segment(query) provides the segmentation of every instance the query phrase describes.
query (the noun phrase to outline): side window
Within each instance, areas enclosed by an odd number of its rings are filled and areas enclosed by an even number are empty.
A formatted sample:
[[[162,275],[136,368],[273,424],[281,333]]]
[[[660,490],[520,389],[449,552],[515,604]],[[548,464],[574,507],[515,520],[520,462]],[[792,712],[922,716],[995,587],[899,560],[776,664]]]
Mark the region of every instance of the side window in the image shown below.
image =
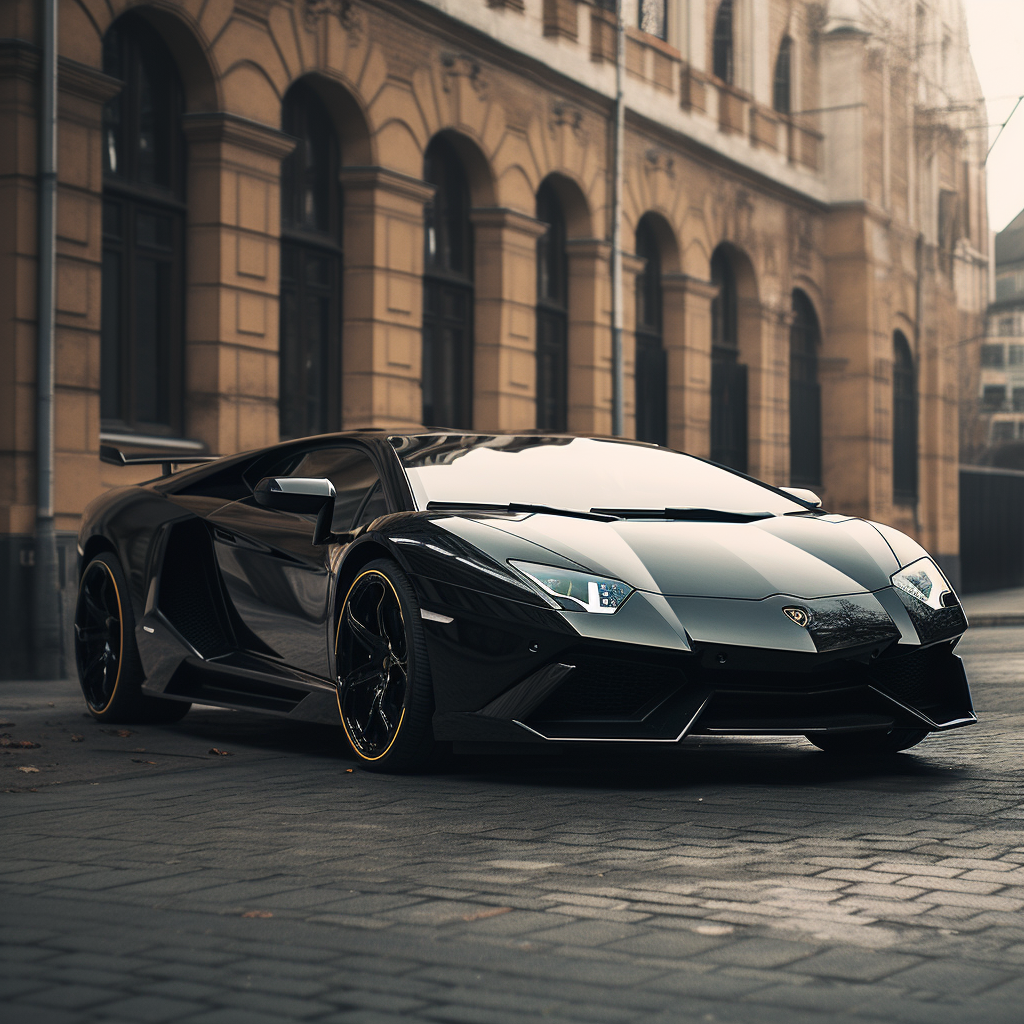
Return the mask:
[[[329,448],[308,452],[286,475],[293,477],[325,477],[330,479],[336,490],[335,511],[332,527],[333,532],[343,532],[349,529],[357,511],[370,490],[379,484],[378,474],[371,461],[364,453],[350,449]]]
[[[356,521],[353,525],[353,529],[363,526],[386,514],[388,510],[386,500],[379,481],[368,496],[363,506],[358,512]]]

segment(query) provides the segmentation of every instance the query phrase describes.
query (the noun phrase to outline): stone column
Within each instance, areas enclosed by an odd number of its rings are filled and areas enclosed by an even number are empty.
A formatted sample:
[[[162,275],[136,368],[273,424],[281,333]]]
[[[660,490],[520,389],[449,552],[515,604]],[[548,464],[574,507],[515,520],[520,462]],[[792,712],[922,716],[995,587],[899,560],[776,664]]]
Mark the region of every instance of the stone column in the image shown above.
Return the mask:
[[[567,245],[569,268],[568,387],[568,430],[581,433],[610,434],[612,426],[611,411],[612,389],[610,291],[610,243],[597,239],[570,239]]]
[[[784,321],[774,309],[756,300],[740,299],[738,314],[738,327],[740,358],[748,367],[748,473],[775,485],[788,485],[788,329],[785,334],[786,346],[780,344],[780,324]]]
[[[344,197],[343,390],[343,426],[416,425],[422,420],[422,390],[421,386],[424,243],[424,205],[434,193],[432,184],[382,167],[350,167],[341,172]]]
[[[708,457],[710,451],[711,323],[711,303],[718,289],[709,282],[683,274],[667,274],[662,277],[663,294],[664,342],[666,349],[668,373],[668,440],[670,446],[701,457]]]
[[[475,267],[474,376],[473,425],[480,430],[516,430],[534,428],[536,421],[536,244],[547,227],[532,217],[505,208],[482,208],[473,210]]]
[[[646,265],[646,260],[631,254],[624,253],[622,257],[623,291],[623,332],[622,336],[624,369],[623,401],[624,405],[624,437],[636,438],[636,280],[638,275],[642,274]]]
[[[214,453],[228,453],[273,443],[279,439],[278,405],[280,181],[281,161],[292,149],[295,141],[269,126],[224,113],[185,114],[184,129],[189,144],[187,192],[188,204],[186,287],[186,434],[205,441]]]

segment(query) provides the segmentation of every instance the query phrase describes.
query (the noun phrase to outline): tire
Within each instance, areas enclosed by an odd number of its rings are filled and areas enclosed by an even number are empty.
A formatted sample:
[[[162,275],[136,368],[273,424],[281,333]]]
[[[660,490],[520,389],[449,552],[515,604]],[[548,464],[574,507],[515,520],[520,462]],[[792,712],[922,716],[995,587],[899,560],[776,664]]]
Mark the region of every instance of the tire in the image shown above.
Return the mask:
[[[870,731],[851,733],[826,733],[818,735],[806,735],[806,739],[827,753],[843,755],[864,754],[894,754],[919,744],[929,733],[929,729],[895,728],[887,731]]]
[[[432,733],[433,689],[417,598],[404,572],[390,559],[378,559],[365,566],[348,588],[341,603],[335,643],[339,714],[347,741],[361,766],[370,771],[410,774],[433,766],[439,750]]]
[[[98,721],[114,723],[169,723],[179,721],[189,711],[190,703],[157,698],[142,694],[144,675],[135,638],[135,620],[126,582],[117,558],[111,552],[104,552],[89,562],[82,576],[75,616],[75,657],[79,678],[89,713]]]

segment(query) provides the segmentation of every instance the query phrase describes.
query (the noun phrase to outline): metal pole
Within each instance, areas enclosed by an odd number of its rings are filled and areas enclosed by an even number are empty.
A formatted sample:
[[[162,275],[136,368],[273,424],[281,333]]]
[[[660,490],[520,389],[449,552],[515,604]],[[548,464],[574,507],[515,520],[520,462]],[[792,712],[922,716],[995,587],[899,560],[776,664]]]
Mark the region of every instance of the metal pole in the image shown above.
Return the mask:
[[[625,34],[622,12],[622,0],[618,0],[616,7],[616,91],[614,117],[614,160],[612,194],[612,244],[611,265],[612,287],[612,435],[621,436],[625,433],[624,418],[624,358],[622,338],[623,326],[623,294],[621,229],[624,162],[624,78]]]
[[[62,676],[62,631],[53,494],[54,376],[54,303],[55,262],[57,91],[57,0],[39,0],[42,26],[42,48],[39,128],[38,219],[37,402],[36,440],[37,480],[33,602],[33,667],[35,678],[52,679]]]

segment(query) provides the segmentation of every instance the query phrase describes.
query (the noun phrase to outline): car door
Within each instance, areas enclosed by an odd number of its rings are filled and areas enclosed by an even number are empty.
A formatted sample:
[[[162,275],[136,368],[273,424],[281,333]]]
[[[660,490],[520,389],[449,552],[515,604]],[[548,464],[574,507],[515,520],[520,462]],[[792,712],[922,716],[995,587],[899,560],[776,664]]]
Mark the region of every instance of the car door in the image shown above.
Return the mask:
[[[287,513],[258,505],[252,494],[221,509],[210,517],[219,568],[233,604],[256,642],[249,641],[257,653],[269,654],[301,670],[328,678],[328,623],[330,604],[329,544],[312,545],[315,516]],[[333,532],[347,532],[375,486],[379,494],[379,477],[365,450],[335,445],[292,453],[282,464],[268,466],[264,475],[279,477],[326,477],[333,483],[336,493]]]

